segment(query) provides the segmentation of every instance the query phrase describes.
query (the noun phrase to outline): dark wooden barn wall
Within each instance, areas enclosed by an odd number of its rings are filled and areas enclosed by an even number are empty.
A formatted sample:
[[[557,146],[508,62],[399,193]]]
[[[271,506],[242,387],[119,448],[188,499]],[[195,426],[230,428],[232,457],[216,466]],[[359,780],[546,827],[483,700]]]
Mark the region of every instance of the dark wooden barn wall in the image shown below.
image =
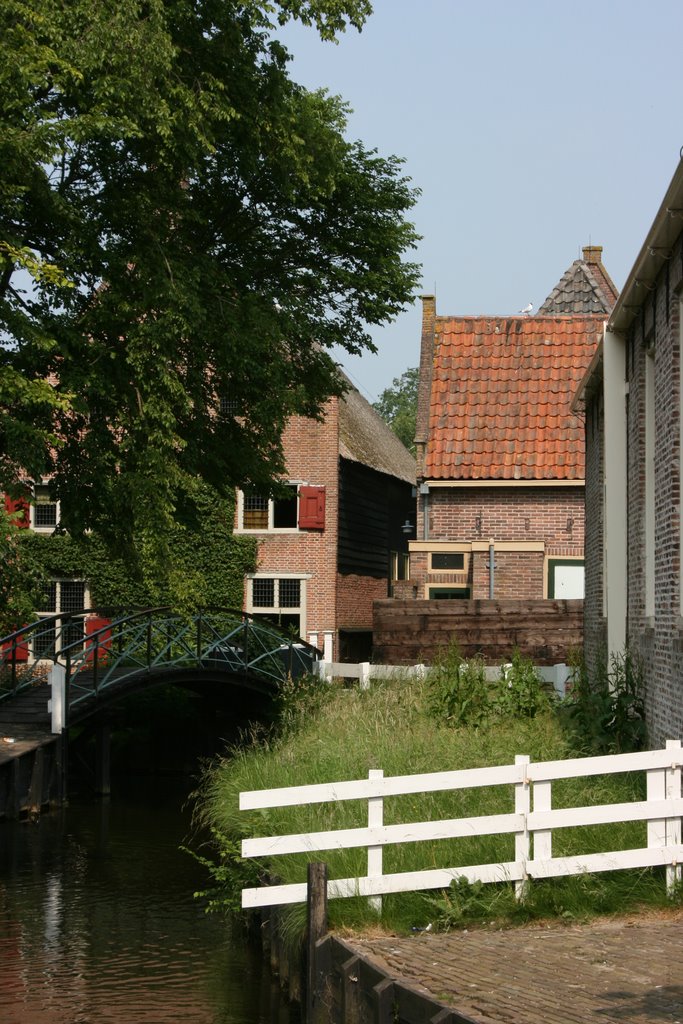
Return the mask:
[[[372,576],[376,578],[388,578],[390,551],[407,551],[408,539],[400,527],[408,517],[414,524],[415,506],[411,485],[348,460],[340,459],[340,472],[338,567],[340,573]]]

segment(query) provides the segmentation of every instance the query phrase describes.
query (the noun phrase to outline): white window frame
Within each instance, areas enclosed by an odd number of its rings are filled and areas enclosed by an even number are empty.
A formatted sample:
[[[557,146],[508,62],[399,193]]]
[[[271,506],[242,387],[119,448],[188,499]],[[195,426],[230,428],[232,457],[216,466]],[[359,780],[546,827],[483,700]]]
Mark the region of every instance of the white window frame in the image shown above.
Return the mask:
[[[53,616],[62,614],[66,615],[70,613],[62,609],[62,584],[67,583],[83,583],[83,611],[88,610],[90,603],[90,593],[87,581],[79,577],[53,577],[49,580],[49,584],[56,584],[55,611],[50,611],[44,610],[36,612],[38,619],[45,619]],[[31,653],[32,660],[40,660],[40,654],[37,656],[32,648]],[[85,615],[83,621],[83,637],[85,637]]]
[[[43,481],[33,487],[33,500],[30,505],[29,514],[29,522],[30,528],[33,532],[46,534],[51,533],[59,526],[61,517],[60,501],[54,501],[49,498],[49,486],[47,481]],[[37,524],[36,506],[39,504],[49,504],[55,506],[55,524],[46,526]],[[48,501],[38,501],[39,494],[47,495]]]
[[[274,522],[275,500],[272,496],[267,499],[267,516],[268,526],[260,528],[245,528],[244,523],[245,494],[240,488],[237,492],[237,527],[235,532],[249,534],[275,533],[280,534],[294,534],[302,532],[299,527],[299,491],[302,481],[282,481],[286,486],[296,489],[296,525],[292,527],[275,527]]]
[[[402,582],[410,580],[410,557],[409,552],[405,552],[391,551],[391,582]],[[400,575],[400,569],[402,569],[403,575]]]
[[[428,553],[428,562],[427,569],[428,573],[442,575],[447,574],[452,575],[465,576],[469,575],[471,555],[471,545],[462,545],[458,546],[450,545],[447,548],[445,545],[438,548],[432,548]],[[432,560],[434,555],[453,555],[455,554],[463,556],[463,564],[462,568],[434,568]]]
[[[298,614],[300,622],[299,637],[306,637],[306,583],[311,578],[311,574],[276,572],[278,571],[263,571],[246,575],[246,590],[245,611],[251,615],[293,615]],[[260,579],[273,579],[275,584],[274,604],[270,606],[254,606],[253,599],[253,582]],[[281,580],[298,580],[300,587],[299,606],[282,606],[279,602],[279,585]]]

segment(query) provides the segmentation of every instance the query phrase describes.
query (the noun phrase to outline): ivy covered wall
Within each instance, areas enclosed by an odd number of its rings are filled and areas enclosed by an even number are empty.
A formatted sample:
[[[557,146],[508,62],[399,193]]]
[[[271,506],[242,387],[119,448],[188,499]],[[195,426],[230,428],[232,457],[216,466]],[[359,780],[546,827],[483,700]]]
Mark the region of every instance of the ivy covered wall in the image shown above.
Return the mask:
[[[242,605],[244,575],[256,567],[256,545],[253,538],[233,536],[234,503],[220,499],[212,489],[198,482],[192,505],[198,513],[175,527],[164,559],[160,561],[157,548],[144,537],[135,538],[135,548],[127,553],[112,553],[101,538],[94,534],[78,539],[56,532],[48,536],[21,530],[21,553],[27,579],[42,581],[43,586],[50,578],[84,578],[89,586],[91,607],[140,607],[170,605],[178,610],[191,612],[201,607],[216,606],[240,609]],[[33,599],[35,609],[40,610],[40,597],[34,586]]]

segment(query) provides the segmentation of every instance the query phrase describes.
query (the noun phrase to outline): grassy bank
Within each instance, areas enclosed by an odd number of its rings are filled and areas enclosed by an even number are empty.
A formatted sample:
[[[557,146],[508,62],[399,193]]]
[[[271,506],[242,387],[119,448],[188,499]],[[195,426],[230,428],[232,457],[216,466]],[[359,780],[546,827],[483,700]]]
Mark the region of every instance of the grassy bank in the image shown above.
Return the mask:
[[[238,907],[240,887],[253,884],[264,867],[286,882],[305,881],[307,859],[326,859],[331,877],[352,877],[366,873],[366,851],[339,851],[273,858],[273,863],[261,865],[239,859],[239,842],[246,836],[357,827],[367,824],[367,805],[360,801],[244,813],[238,810],[239,791],[363,778],[371,768],[381,768],[388,776],[512,763],[516,754],[526,754],[536,761],[573,757],[586,752],[581,736],[568,726],[568,711],[552,702],[531,675],[487,687],[481,675],[466,675],[452,664],[429,680],[400,678],[371,685],[369,691],[308,683],[292,685],[283,698],[278,735],[255,737],[207,769],[201,792],[198,815],[212,831],[215,847],[207,861],[215,883],[210,893],[215,906]],[[575,920],[594,913],[623,911],[641,903],[666,904],[662,872],[643,870],[533,883],[526,903],[517,904],[511,884],[478,886],[455,882],[448,891],[384,896],[381,924],[402,932],[431,923],[433,927],[461,926],[478,921],[510,922],[551,915]],[[489,837],[405,844],[384,848],[384,873],[515,859],[513,836]],[[500,786],[459,792],[396,797],[385,800],[384,823],[507,813],[513,809],[512,786]],[[642,777],[612,776],[555,783],[552,798],[555,807],[626,801],[642,797]],[[644,823],[559,830],[554,837],[554,853],[559,856],[645,845]],[[366,927],[378,922],[366,899],[332,900],[329,915],[335,926]],[[293,929],[302,914],[293,909]]]

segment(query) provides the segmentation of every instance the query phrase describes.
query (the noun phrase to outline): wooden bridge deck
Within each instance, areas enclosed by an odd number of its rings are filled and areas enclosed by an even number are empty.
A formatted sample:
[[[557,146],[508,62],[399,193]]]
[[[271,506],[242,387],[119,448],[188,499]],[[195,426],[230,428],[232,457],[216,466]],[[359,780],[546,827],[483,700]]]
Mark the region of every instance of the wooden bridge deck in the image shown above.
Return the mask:
[[[23,691],[16,698],[10,698],[0,702],[0,736],[9,736],[14,738],[49,735],[51,726],[50,715],[48,711],[48,702],[51,695],[50,688],[46,682]]]

